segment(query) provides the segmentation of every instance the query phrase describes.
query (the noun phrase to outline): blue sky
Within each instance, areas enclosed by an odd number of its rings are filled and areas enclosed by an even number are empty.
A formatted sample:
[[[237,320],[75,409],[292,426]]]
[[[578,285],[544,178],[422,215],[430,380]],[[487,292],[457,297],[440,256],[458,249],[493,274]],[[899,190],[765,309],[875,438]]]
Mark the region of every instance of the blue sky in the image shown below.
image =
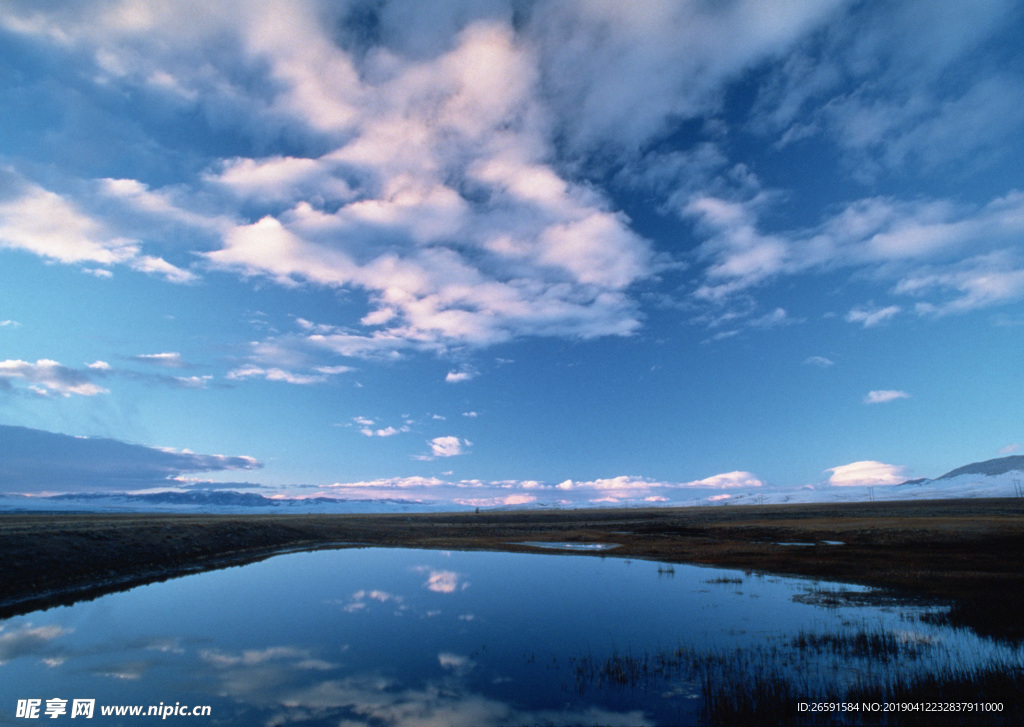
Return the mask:
[[[156,462],[138,478],[95,476],[93,489],[122,489],[125,481],[186,487],[247,486],[268,494],[403,497],[487,505],[559,498],[571,503],[680,501],[761,486],[889,484],[1021,450],[1024,295],[1024,10],[1016,2],[518,2],[36,2],[8,0],[0,4],[0,424],[25,443],[13,492],[81,490],[78,477],[30,477],[74,456],[53,433],[134,445]]]

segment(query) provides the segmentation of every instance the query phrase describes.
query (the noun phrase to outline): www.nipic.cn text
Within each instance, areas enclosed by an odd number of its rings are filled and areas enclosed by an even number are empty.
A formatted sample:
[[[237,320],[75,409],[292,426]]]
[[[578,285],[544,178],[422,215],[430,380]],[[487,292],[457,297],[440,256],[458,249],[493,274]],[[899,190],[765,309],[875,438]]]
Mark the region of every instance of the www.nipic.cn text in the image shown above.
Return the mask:
[[[97,713],[96,699],[64,699],[60,698],[40,699],[17,699],[16,718],[32,719],[65,717],[91,719]],[[98,712],[101,716],[121,716],[158,717],[162,719],[173,716],[210,716],[212,708],[208,705],[192,706],[179,703],[166,704],[162,702],[158,705],[99,705]]]

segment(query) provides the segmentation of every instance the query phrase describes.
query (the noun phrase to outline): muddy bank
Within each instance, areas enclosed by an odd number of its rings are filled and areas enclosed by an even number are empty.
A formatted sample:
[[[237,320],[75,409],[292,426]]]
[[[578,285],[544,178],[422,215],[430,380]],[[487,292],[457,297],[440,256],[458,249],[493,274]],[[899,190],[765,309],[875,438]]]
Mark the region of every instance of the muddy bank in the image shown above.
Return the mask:
[[[604,556],[714,565],[781,574],[809,576],[888,588],[953,603],[952,619],[994,636],[1016,639],[1024,637],[1024,616],[1005,606],[1007,595],[1024,593],[1024,499],[997,499],[810,505],[384,515],[260,515],[0,514],[0,557],[4,566],[0,587],[0,617],[14,615],[192,571],[247,563],[286,549],[367,546],[475,549],[541,552],[525,542],[615,543],[612,551],[572,550],[576,557]]]

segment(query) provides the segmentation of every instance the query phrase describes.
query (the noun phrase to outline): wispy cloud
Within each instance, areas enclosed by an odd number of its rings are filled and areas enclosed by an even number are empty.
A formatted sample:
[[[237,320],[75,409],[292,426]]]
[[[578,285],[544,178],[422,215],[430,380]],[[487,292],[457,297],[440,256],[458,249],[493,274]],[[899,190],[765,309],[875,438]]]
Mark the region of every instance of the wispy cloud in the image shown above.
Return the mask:
[[[875,404],[891,402],[899,399],[910,398],[910,394],[904,391],[896,390],[872,390],[867,394],[863,400],[865,404]]]
[[[250,379],[262,379],[273,382],[281,382],[301,386],[319,384],[326,382],[333,376],[350,371],[350,367],[319,367],[308,373],[300,373],[277,367],[264,368],[256,365],[249,364],[231,370],[227,373],[226,379],[236,381],[242,381]]]
[[[804,364],[823,368],[827,368],[834,365],[834,361],[826,357],[815,355],[809,357],[803,361]]]
[[[174,352],[163,352],[165,353],[147,354],[142,354],[130,357],[133,361],[145,363],[150,363],[170,368],[182,368],[186,365],[180,353]]]
[[[900,313],[902,309],[896,305],[873,309],[855,308],[847,313],[845,320],[852,323],[859,323],[865,328],[870,328],[890,319]]]

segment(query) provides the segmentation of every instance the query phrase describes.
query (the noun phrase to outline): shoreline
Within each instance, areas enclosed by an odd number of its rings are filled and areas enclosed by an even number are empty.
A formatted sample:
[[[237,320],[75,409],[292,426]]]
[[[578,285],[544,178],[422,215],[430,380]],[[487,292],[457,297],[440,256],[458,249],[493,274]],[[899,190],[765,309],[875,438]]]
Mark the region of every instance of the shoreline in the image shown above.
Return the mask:
[[[1024,616],[1005,606],[1007,595],[1024,592],[1024,498],[859,503],[542,511],[486,511],[479,513],[316,515],[211,515],[72,513],[0,513],[0,553],[5,571],[0,587],[0,619],[204,570],[243,565],[286,552],[345,547],[385,547],[547,553],[576,557],[636,558],[679,564],[705,565],[858,584],[951,603],[950,619],[987,635],[1014,640],[1024,639]],[[541,548],[540,543],[575,543],[574,549]],[[581,547],[600,543],[615,544],[610,550]]]

